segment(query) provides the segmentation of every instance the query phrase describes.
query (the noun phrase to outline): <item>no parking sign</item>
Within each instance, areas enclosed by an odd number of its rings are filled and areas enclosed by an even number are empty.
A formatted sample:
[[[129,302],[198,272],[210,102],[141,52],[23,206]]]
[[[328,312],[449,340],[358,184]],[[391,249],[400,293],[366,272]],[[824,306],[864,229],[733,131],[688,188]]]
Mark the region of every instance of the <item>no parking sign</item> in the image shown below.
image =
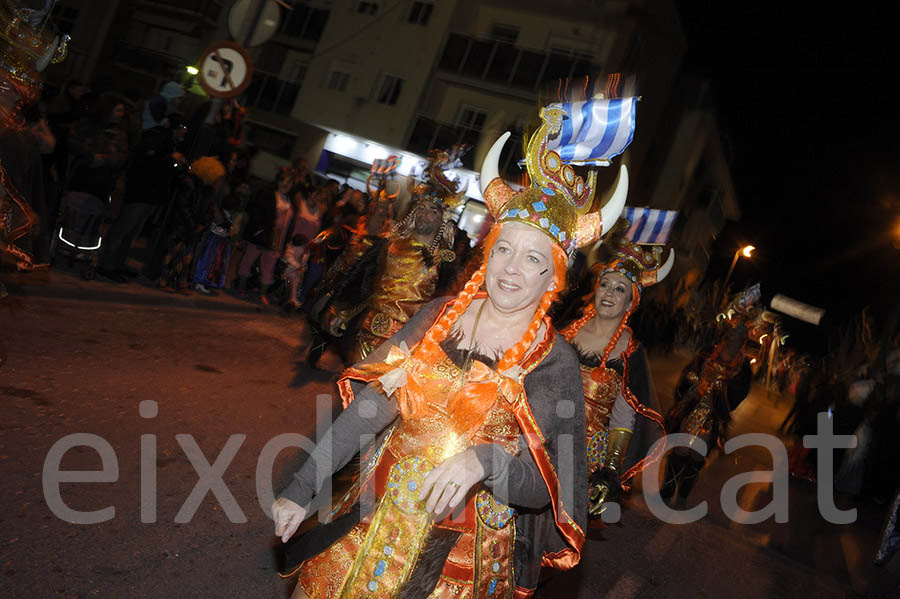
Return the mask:
[[[230,98],[240,95],[249,86],[252,76],[253,68],[249,55],[241,45],[230,41],[220,41],[214,43],[204,51],[199,62],[198,82],[208,95],[219,98]]]

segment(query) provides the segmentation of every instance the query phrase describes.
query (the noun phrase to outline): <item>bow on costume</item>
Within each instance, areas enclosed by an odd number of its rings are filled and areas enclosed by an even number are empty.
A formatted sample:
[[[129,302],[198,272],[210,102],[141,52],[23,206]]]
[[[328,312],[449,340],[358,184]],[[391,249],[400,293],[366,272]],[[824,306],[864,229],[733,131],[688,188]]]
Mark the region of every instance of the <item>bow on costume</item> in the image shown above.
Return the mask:
[[[466,386],[476,385],[475,393],[456,391],[447,401],[448,414],[458,432],[471,439],[483,423],[499,393],[509,403],[514,403],[525,392],[519,379],[524,371],[517,365],[501,374],[476,359],[471,365],[466,375]],[[428,409],[423,390],[422,374],[432,370],[433,366],[414,357],[404,340],[398,345],[392,346],[383,362],[358,365],[354,368],[370,380],[376,380],[385,396],[395,398],[402,416],[407,419],[419,418],[425,415]],[[344,407],[350,402],[345,398]]]

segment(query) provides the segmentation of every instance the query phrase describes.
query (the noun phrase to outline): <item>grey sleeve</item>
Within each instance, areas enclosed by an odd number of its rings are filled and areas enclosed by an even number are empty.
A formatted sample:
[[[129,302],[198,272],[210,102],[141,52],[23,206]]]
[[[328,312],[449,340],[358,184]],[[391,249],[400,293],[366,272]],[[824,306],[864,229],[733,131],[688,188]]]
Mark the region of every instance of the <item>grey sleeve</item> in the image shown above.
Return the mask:
[[[628,402],[620,391],[617,395],[610,415],[609,430],[620,429],[626,429],[633,432],[635,424],[636,412]]]
[[[393,422],[399,414],[396,404],[371,386],[362,387],[362,383],[352,382],[355,398],[336,419],[316,448],[300,469],[292,475],[292,482],[281,492],[282,496],[304,507],[317,493],[325,480],[346,464],[361,450],[360,443],[361,438],[376,435]],[[419,341],[437,316],[443,305],[449,298],[437,298],[424,305],[403,327],[362,362],[366,364],[383,361],[391,347],[405,341],[410,346]]]
[[[519,449],[519,456],[514,457],[497,444],[485,444],[473,446],[471,450],[475,452],[486,474],[484,484],[491,489],[498,502],[536,509],[546,505],[551,501],[545,482],[533,460],[524,438],[520,436]]]
[[[359,392],[357,399],[349,404],[338,416],[308,458],[297,472],[293,474],[291,483],[281,492],[281,496],[291,500],[302,506],[306,506],[322,487],[323,482],[352,459],[360,450],[361,439],[365,439],[382,431],[395,420],[399,413],[395,402],[386,398],[368,385]]]

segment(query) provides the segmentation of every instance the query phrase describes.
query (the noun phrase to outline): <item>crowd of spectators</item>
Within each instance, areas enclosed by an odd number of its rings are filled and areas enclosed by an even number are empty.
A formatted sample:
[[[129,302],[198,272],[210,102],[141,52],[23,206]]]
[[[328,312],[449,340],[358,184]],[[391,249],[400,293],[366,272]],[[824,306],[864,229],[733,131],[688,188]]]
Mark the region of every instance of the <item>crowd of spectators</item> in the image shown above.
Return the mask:
[[[186,90],[172,80],[149,97],[109,90],[96,93],[81,82],[72,79],[55,94],[49,94],[28,114],[30,127],[42,157],[35,170],[43,181],[40,192],[29,199],[40,226],[21,242],[42,263],[64,268],[79,265],[81,274],[102,283],[122,284],[140,278],[170,293],[215,295],[222,288],[250,301],[299,309],[314,285],[341,250],[369,202],[368,194],[312,174],[302,157],[280,170],[272,183],[251,178],[248,167],[252,156],[242,133],[244,109],[234,103],[224,102],[212,119],[209,102],[190,112],[182,104]]]

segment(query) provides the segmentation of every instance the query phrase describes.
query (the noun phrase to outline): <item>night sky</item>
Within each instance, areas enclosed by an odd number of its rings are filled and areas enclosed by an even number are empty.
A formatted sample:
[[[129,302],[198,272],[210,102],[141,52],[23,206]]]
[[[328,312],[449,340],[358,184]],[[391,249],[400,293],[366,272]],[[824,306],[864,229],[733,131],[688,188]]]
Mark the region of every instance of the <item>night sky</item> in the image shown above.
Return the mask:
[[[689,45],[684,68],[711,81],[743,217],[735,226],[729,225],[713,249],[712,276],[724,277],[736,247],[749,242],[759,248],[752,262],[740,261],[732,279],[739,284],[761,281],[765,300],[779,292],[827,309],[821,330],[836,328],[869,304],[878,315],[889,312],[900,300],[900,230],[892,238],[890,230],[900,228],[900,97],[898,93],[898,15],[896,9],[866,7],[864,3],[755,2],[751,3],[681,1],[677,3]],[[810,327],[792,321],[789,327],[808,334]]]

